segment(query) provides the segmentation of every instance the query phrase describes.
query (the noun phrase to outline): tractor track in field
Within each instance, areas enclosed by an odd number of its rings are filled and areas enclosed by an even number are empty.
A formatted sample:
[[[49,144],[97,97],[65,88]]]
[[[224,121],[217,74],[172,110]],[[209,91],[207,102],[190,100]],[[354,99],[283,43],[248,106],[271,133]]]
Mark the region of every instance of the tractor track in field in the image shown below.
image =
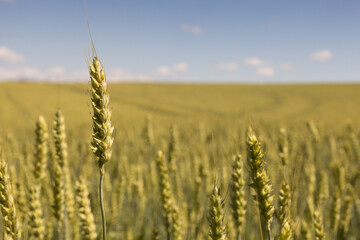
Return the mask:
[[[257,113],[274,112],[286,104],[285,100],[279,93],[274,93],[272,89],[257,89],[257,94],[267,98],[266,102],[264,105],[252,107],[251,109],[247,109],[248,103],[244,102],[239,102],[238,104],[239,108],[232,112],[227,112],[216,110],[194,105],[186,104],[173,100],[160,97],[153,97],[146,103],[135,100],[140,98],[137,94],[133,94],[125,92],[120,92],[117,94],[111,93],[110,99],[116,103],[125,104],[142,110],[149,111],[159,114],[181,118],[187,118],[192,115],[207,114],[217,117],[228,117],[236,119],[245,117]],[[297,112],[290,114],[292,118],[311,113],[321,105],[321,101],[310,94],[303,91],[299,92],[293,92],[294,96],[304,99],[306,107]],[[84,89],[80,86],[64,85],[60,87],[65,90],[78,94],[85,94]],[[157,106],[157,104],[151,104],[152,101],[159,102],[164,102],[169,105],[166,108]],[[168,110],[168,108],[178,109],[179,111]],[[87,89],[86,93],[88,93]]]
[[[116,103],[121,103],[129,105],[139,109],[150,111],[161,114],[166,115],[178,117],[185,117],[187,116],[178,112],[158,107],[154,107],[153,105],[141,103],[133,100],[130,100],[125,97],[120,97],[117,95],[113,93],[110,97],[110,101],[114,101]],[[81,94],[83,94],[83,90],[79,88],[75,89],[74,88],[66,87],[65,89],[74,93]]]

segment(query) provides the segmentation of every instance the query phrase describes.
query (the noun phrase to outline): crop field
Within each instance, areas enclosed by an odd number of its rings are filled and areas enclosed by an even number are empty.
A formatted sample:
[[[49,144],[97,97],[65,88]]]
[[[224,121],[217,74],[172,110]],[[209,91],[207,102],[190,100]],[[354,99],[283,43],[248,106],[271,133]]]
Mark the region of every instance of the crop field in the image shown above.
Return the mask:
[[[102,239],[106,234],[108,239],[164,239],[168,240],[195,239],[360,239],[360,84],[276,85],[109,83],[106,90],[87,84],[18,83],[0,83],[0,206],[1,210],[0,239]],[[99,186],[99,174],[104,186]],[[107,107],[106,91],[110,99]],[[111,118],[106,108],[112,111]]]

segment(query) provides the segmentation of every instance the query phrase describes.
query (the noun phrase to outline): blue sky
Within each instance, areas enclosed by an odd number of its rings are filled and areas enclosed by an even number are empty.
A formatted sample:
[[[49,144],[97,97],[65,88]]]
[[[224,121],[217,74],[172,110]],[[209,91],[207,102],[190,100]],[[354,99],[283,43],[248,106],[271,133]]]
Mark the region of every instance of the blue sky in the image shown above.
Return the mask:
[[[90,25],[97,51],[104,65],[109,80],[145,82],[159,81],[184,82],[292,83],[297,82],[360,82],[360,1],[306,0],[297,1],[275,0],[270,1],[188,0],[177,1],[143,0],[86,0]],[[85,59],[90,47],[90,43],[82,0],[0,0],[0,81],[17,79],[52,81],[87,81],[87,69]]]

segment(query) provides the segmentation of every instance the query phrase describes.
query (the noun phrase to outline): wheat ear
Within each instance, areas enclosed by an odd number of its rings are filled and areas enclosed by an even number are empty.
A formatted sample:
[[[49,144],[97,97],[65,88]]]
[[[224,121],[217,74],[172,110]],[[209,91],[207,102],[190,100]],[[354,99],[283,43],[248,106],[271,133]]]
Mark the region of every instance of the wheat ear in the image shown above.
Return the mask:
[[[45,225],[43,219],[43,214],[40,201],[40,186],[35,184],[33,184],[30,189],[29,208],[29,220],[28,225],[29,239],[33,239],[42,240],[44,239],[45,229]]]
[[[260,212],[262,220],[263,229],[265,228],[267,232],[268,239],[271,240],[271,225],[273,218],[274,209],[273,205],[273,201],[272,186],[270,182],[269,178],[266,172],[265,167],[264,155],[262,150],[261,145],[251,128],[250,128],[248,132],[247,145],[247,157],[250,168],[250,175],[252,182],[250,186],[255,190],[256,194],[256,198]]]
[[[61,239],[61,229],[63,225],[64,217],[64,196],[65,198],[64,189],[63,176],[63,172],[60,166],[56,163],[54,167],[54,174],[53,187],[54,201],[53,206],[52,206],[55,219],[56,219],[57,225],[58,239]]]
[[[158,169],[161,195],[162,207],[164,215],[165,226],[167,234],[167,239],[170,240],[171,238],[172,229],[171,229],[173,214],[172,216],[173,210],[173,199],[170,187],[169,177],[168,173],[168,169],[166,165],[165,164],[164,157],[162,151],[158,151],[157,158],[157,167]]]
[[[279,141],[278,145],[280,158],[281,159],[281,163],[284,169],[285,169],[285,167],[288,163],[288,142],[286,129],[282,128],[281,128],[279,132]]]
[[[87,240],[93,240],[97,239],[96,228],[96,226],[94,222],[94,217],[91,210],[89,196],[88,198],[89,193],[84,179],[82,177],[80,180],[76,182],[76,200],[78,208],[78,215],[80,219],[81,231],[81,233],[82,239]]]
[[[2,160],[0,160],[0,206],[2,214],[4,219],[5,227],[5,231],[12,239],[17,240],[21,239],[21,233],[19,229],[19,225],[17,217],[15,204],[13,196],[12,196],[10,179],[6,163]]]
[[[286,220],[282,223],[280,235],[280,240],[291,240],[293,239],[293,235],[292,231],[291,226],[287,220],[285,219]]]
[[[71,222],[72,226],[73,238],[77,238],[76,236],[77,230],[75,213],[74,204],[75,206],[71,177],[68,164],[68,149],[66,139],[66,131],[65,120],[60,109],[58,109],[55,114],[53,132],[55,148],[55,159],[61,170],[62,176],[62,180],[64,199],[63,203],[65,207],[62,207],[65,212],[66,216],[68,216]],[[66,237],[67,232],[63,233]]]
[[[279,196],[279,213],[280,217],[281,229],[280,239],[284,240],[289,239],[293,239],[293,234],[292,230],[290,214],[291,200],[291,195],[290,186],[285,182],[287,181],[283,181]]]
[[[315,231],[315,239],[318,240],[323,240],[325,239],[325,235],[323,221],[320,212],[317,210],[316,209],[313,215],[313,220]]]
[[[47,162],[48,148],[48,130],[46,122],[43,116],[39,116],[39,118],[36,124],[35,134],[36,134],[35,154],[34,171],[34,177],[37,182],[40,182],[42,178],[43,178],[45,174],[45,170]]]
[[[236,155],[234,158],[232,171],[231,192],[231,204],[233,216],[234,221],[237,234],[237,238],[236,239],[240,240],[241,236],[245,236],[244,233],[245,226],[246,204],[244,187],[245,183],[243,177],[243,166],[242,159],[241,155]]]
[[[227,239],[226,234],[226,228],[224,222],[224,202],[221,196],[220,190],[215,183],[210,200],[210,208],[209,219],[210,231],[209,235],[212,240],[223,240]]]

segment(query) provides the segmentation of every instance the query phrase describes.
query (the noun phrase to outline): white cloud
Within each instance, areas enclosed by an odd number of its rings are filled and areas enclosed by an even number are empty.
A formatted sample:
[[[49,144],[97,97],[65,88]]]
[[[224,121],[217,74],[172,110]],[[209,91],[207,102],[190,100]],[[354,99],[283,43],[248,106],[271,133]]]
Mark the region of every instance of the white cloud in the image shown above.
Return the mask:
[[[264,67],[262,68],[258,68],[256,72],[257,74],[261,76],[265,76],[270,77],[274,75],[275,73],[274,69],[271,67]]]
[[[178,63],[180,64],[175,64],[173,67],[173,71],[178,72],[186,72],[188,69],[188,65],[185,63]]]
[[[26,68],[10,69],[6,69],[0,68],[0,79],[6,80],[17,79],[37,78],[38,77],[41,75],[39,70],[34,68]]]
[[[48,75],[53,76],[61,76],[65,73],[65,69],[64,68],[60,66],[56,66],[56,67],[51,68],[47,71]]]
[[[237,70],[239,66],[238,67],[238,63],[234,62],[222,62],[217,65],[217,69],[225,71],[235,71]]]
[[[172,73],[170,72],[172,72],[170,68],[166,66],[159,66],[156,70],[157,73],[161,75],[168,75]]]
[[[184,63],[179,63],[174,65],[171,67],[163,65],[158,67],[157,66],[156,72],[157,74],[162,75],[175,75],[179,73],[183,73],[188,71],[188,67],[187,63],[182,62]]]
[[[244,59],[245,66],[246,65],[251,66],[258,67],[262,65],[263,65],[264,61],[257,57],[250,57],[252,58],[248,58]]]
[[[24,59],[25,58],[21,55],[4,46],[0,46],[0,62],[11,64],[14,64],[22,62]]]
[[[54,81],[68,82],[72,81],[79,82],[89,81],[89,74],[87,70],[81,70],[70,72],[66,72],[64,68],[60,66],[56,66],[42,71],[36,68],[29,68],[31,67],[23,68],[16,68],[8,69],[0,68],[0,80],[22,80],[43,81],[56,82]],[[123,69],[118,68],[114,68],[107,71],[107,77],[108,81],[122,81],[126,80],[131,81],[146,81],[149,79],[146,75],[138,73],[134,73]]]
[[[333,58],[333,54],[331,53],[332,52],[326,49],[322,49],[324,50],[320,50],[315,52],[310,55],[310,57],[312,60],[319,61],[328,61],[332,59]]]
[[[78,81],[84,80],[87,81],[89,80],[89,72],[86,70],[79,70],[75,71],[70,74],[69,74],[68,78],[69,80]]]
[[[285,70],[290,70],[294,69],[294,68],[293,64],[289,63],[283,63],[285,64],[280,64],[279,67],[280,69]]]
[[[107,79],[110,81],[146,81],[150,79],[145,75],[144,74],[131,72],[127,70],[119,68],[112,68],[114,69],[110,69],[107,74]]]
[[[187,32],[195,35],[199,35],[203,33],[203,32],[202,28],[198,27],[199,26],[195,26],[185,25],[185,24],[181,26],[181,30],[185,32]]]

